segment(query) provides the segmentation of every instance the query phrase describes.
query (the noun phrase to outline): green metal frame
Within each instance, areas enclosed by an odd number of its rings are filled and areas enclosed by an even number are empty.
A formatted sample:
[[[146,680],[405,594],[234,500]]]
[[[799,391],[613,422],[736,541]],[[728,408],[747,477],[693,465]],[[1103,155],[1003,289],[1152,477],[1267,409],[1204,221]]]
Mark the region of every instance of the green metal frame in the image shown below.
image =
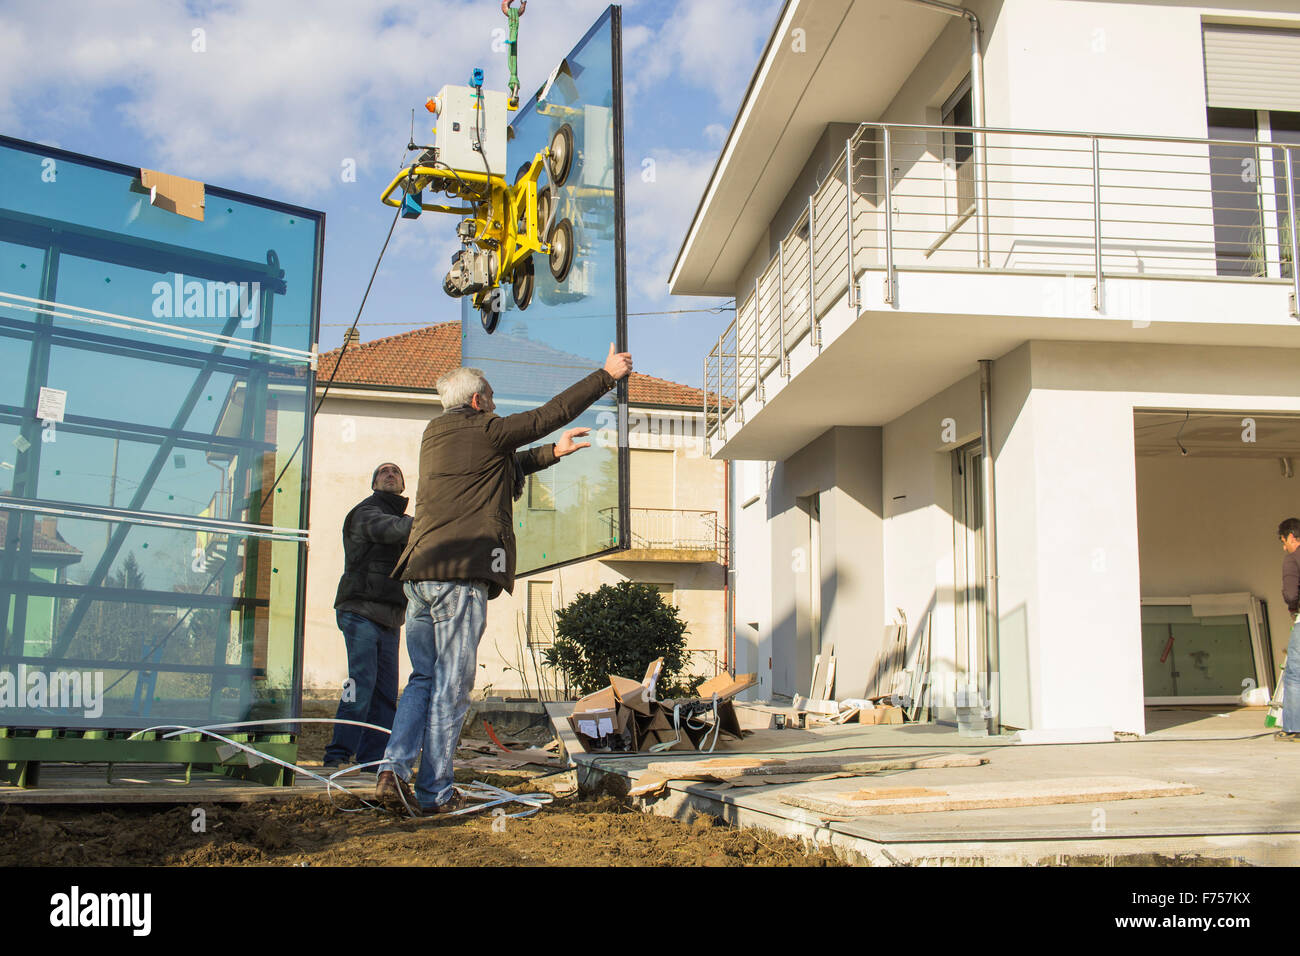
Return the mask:
[[[198,733],[186,733],[175,738],[163,739],[161,731],[151,731],[132,740],[130,731],[89,730],[81,731],[50,729],[22,730],[0,727],[0,782],[25,789],[39,786],[41,765],[45,763],[103,763],[107,765],[106,782],[111,785],[115,766],[119,764],[177,764],[185,767],[187,785],[195,768],[268,786],[292,786],[295,772],[268,761],[249,766],[249,754],[241,751],[223,759],[218,750],[225,744]],[[296,735],[288,733],[225,733],[229,740],[247,744],[268,755],[289,763],[296,763],[298,752]]]

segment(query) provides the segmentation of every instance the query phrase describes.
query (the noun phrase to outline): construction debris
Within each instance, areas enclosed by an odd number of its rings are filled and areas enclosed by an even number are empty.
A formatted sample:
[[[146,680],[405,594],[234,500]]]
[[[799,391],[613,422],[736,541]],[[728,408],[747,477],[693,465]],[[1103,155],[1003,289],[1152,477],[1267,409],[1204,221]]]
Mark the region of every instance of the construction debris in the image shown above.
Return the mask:
[[[715,758],[701,761],[659,762],[649,764],[628,793],[632,796],[652,795],[666,791],[668,780],[687,780],[732,783],[749,778],[765,778],[772,784],[799,782],[824,777],[865,775],[887,771],[980,766],[989,762],[986,757],[958,754],[935,754],[868,759],[841,759],[817,756],[795,759],[744,757]]]
[[[917,788],[882,788],[835,794],[785,794],[780,797],[781,803],[818,812],[841,816],[858,816],[1035,806],[1197,795],[1203,791],[1191,785],[1128,777],[1101,777],[1034,781],[963,784],[929,788],[923,793],[916,793]]]
[[[641,682],[611,675],[611,686],[577,700],[569,722],[587,752],[648,752],[712,750],[721,733],[740,740],[747,733],[740,726],[732,700],[734,696],[757,684],[757,674],[733,676],[724,673],[702,684],[697,697],[663,701],[655,700],[655,688],[664,664],[661,658],[651,662]]]

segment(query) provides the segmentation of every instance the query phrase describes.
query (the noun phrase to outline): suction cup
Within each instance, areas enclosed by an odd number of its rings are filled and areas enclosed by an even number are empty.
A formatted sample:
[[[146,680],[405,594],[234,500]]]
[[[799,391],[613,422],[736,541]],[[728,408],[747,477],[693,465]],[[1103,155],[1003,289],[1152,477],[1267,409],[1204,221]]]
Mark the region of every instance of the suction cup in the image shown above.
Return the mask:
[[[557,283],[563,282],[567,277],[573,263],[574,254],[573,231],[571,222],[566,218],[555,224],[548,239],[550,246],[550,254],[549,263],[551,273]]]

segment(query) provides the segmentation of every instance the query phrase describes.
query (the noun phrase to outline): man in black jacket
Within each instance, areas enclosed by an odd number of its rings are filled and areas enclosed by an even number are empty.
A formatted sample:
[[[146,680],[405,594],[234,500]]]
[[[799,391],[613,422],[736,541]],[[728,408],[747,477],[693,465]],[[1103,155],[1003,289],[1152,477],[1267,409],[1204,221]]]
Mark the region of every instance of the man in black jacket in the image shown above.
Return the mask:
[[[391,729],[397,701],[399,632],[407,607],[401,583],[390,577],[407,542],[413,519],[405,514],[408,499],[400,495],[405,489],[404,478],[398,465],[385,462],[372,475],[372,495],[353,508],[343,522],[344,567],[335,602],[337,622],[344,636],[348,659],[349,676],[337,713],[337,719],[365,722]],[[359,765],[381,760],[389,737],[384,732],[338,723],[325,753],[325,767],[342,766],[354,755]]]

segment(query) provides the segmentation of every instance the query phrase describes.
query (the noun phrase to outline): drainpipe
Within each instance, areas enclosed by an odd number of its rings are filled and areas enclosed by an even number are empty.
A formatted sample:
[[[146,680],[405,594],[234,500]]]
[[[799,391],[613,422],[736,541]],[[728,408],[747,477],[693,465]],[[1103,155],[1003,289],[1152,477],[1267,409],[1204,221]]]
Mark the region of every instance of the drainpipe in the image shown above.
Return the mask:
[[[978,128],[986,126],[984,73],[980,34],[981,30],[978,18],[974,12],[966,8],[937,0],[905,0],[912,3],[940,10],[950,15],[967,19],[970,28],[971,81],[973,125]],[[987,210],[987,183],[984,133],[977,133],[974,138],[974,153],[977,214],[981,263],[986,268],[990,266],[989,229]]]
[[[984,599],[985,619],[985,669],[991,714],[989,733],[1001,734],[1000,711],[998,576],[997,563],[995,507],[995,476],[993,446],[991,439],[991,376],[993,361],[980,359],[980,400],[981,406],[983,542],[985,577]],[[994,685],[995,675],[997,679],[996,693]]]
[[[730,586],[730,551],[732,538],[730,524],[731,511],[730,506],[731,485],[730,476],[733,465],[731,460],[724,463],[724,497],[723,526],[725,530],[725,545],[722,550],[724,593],[724,650],[723,670],[734,675],[732,664],[734,658],[735,636],[735,618],[734,595]]]

